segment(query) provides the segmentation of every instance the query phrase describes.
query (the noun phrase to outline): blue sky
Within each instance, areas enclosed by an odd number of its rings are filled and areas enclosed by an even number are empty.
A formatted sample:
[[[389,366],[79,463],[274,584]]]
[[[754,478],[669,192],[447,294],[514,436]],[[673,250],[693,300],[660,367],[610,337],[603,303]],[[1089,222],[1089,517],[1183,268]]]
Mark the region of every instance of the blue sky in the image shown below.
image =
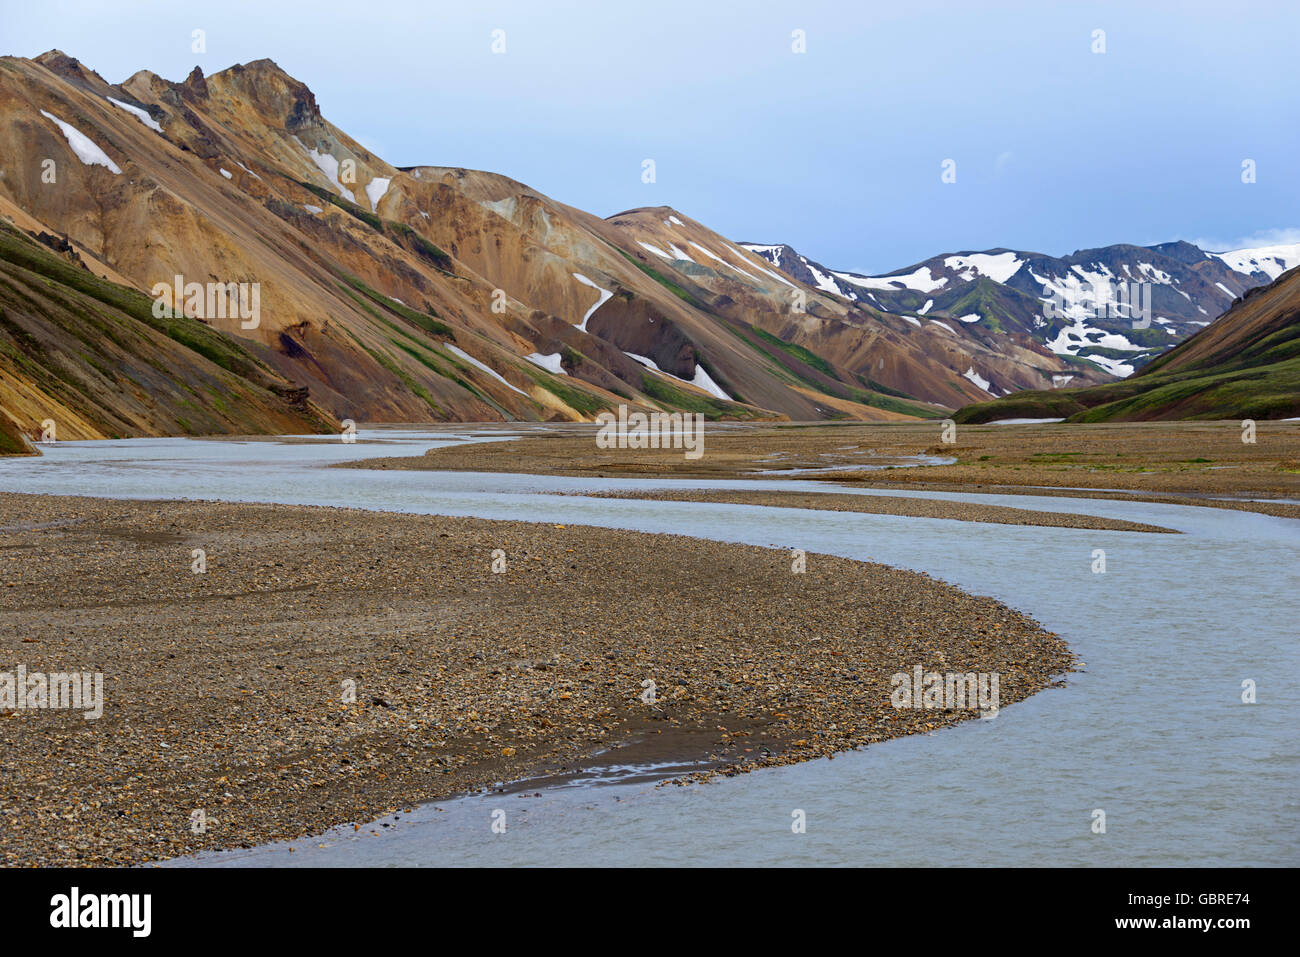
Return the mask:
[[[117,83],[142,67],[181,80],[196,63],[207,73],[266,56],[312,87],[325,116],[395,165],[456,165],[502,172],[569,204],[603,215],[638,206],[670,205],[737,241],[785,242],[834,268],[881,273],[943,252],[1004,246],[1058,255],[1115,241],[1147,244],[1181,237],[1224,247],[1300,238],[1300,87],[1294,68],[1300,6],[1292,3],[844,2],[464,2],[103,2],[2,0],[3,53],[31,57],[56,46]],[[191,30],[206,30],[207,53],[191,52]],[[956,160],[956,183],[941,183],[941,163]],[[1245,158],[1256,161],[1256,183],[1240,181]],[[655,159],[656,183],[641,182],[645,158]],[[1105,30],[1106,53],[1093,53],[1093,30]],[[793,30],[805,31],[806,53],[792,52]],[[495,29],[505,30],[505,54],[490,49]]]

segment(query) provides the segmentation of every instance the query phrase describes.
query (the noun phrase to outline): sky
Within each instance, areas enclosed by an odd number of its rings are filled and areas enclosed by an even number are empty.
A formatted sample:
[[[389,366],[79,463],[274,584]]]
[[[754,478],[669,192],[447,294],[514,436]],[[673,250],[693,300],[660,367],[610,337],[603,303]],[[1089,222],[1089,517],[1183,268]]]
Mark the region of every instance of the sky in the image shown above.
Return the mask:
[[[1295,68],[1300,5],[1292,2],[929,2],[775,2],[724,0],[465,2],[239,2],[0,0],[0,53],[32,57],[58,47],[116,84],[142,68],[179,81],[197,64],[207,74],[267,56],[311,88],[325,117],[392,164],[461,166],[503,173],[559,200],[605,217],[634,207],[667,205],[736,241],[783,242],[833,268],[879,274],[946,252],[1006,247],[1054,255],[1123,241],[1142,245],[1184,238],[1214,249],[1300,241],[1300,85]],[[204,30],[205,52],[194,52],[193,31]],[[654,160],[654,182],[643,181],[644,160]],[[1253,160],[1254,182],[1242,182],[1245,162]]]

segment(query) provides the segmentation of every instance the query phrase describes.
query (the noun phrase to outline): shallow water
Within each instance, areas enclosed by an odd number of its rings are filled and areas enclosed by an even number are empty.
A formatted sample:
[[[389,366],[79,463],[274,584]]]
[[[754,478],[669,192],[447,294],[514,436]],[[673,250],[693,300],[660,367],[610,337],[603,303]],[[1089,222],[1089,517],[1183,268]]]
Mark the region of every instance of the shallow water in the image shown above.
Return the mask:
[[[644,770],[616,767],[566,786],[442,801],[376,825],[249,851],[207,855],[175,863],[311,865],[394,864],[729,864],[1294,865],[1300,861],[1300,755],[1295,734],[1300,712],[1292,690],[1300,674],[1295,625],[1300,609],[1300,521],[1219,509],[1110,500],[899,491],[888,493],[1108,516],[1176,528],[1181,535],[991,525],[909,517],[720,504],[591,499],[555,493],[614,488],[770,488],[847,491],[816,482],[611,480],[520,475],[323,469],[320,464],[421,450],[443,442],[502,438],[510,431],[465,429],[452,433],[364,432],[356,444],[150,440],[61,444],[40,460],[0,460],[0,490],[59,494],[284,502],[622,527],[834,554],[921,570],[973,592],[995,596],[1059,633],[1086,662],[1086,670],[987,721],[972,721],[936,734],[899,739],[841,756],[677,789],[638,780]],[[1259,704],[1241,704],[1242,680],[1256,681]],[[1106,550],[1107,573],[1092,573],[1093,549]],[[1094,809],[1106,811],[1106,834],[1091,833]],[[795,809],[806,813],[807,833],[790,830]],[[494,810],[505,811],[506,833],[492,833]]]

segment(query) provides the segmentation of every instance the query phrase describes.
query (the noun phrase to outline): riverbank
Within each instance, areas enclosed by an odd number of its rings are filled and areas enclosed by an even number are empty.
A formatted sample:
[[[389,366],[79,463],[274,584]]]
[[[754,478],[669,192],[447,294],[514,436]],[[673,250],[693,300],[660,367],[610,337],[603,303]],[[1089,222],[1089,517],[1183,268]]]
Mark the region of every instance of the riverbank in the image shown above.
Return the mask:
[[[605,529],[287,506],[125,501],[0,493],[0,672],[92,671],[104,675],[103,717],[25,709],[0,713],[0,817],[5,823],[4,864],[132,863],[308,835],[347,821],[359,824],[412,804],[524,777],[570,773],[612,747],[621,762],[696,760],[707,773],[729,773],[808,759],[976,717],[976,711],[899,710],[890,705],[890,676],[914,668],[999,674],[1002,707],[1051,685],[1074,661],[1060,639],[992,599],[972,596],[919,573],[810,554],[805,574],[793,574],[789,552]],[[190,814],[202,809],[207,831],[193,834]],[[194,549],[205,551],[206,573],[193,573]],[[504,552],[505,572],[491,571],[495,549]],[[343,700],[347,682],[355,682],[355,702]]]

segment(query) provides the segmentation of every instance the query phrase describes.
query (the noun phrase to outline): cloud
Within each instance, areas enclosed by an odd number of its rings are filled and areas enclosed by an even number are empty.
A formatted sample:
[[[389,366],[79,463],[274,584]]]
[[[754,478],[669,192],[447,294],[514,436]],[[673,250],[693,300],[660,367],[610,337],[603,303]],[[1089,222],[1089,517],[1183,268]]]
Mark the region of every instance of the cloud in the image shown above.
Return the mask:
[[[1000,175],[1005,172],[1011,163],[1014,154],[1008,150],[999,154],[996,159],[994,165],[995,172]]]
[[[1204,250],[1217,252],[1240,249],[1280,245],[1300,244],[1300,227],[1281,227],[1257,231],[1249,235],[1226,239],[1201,237],[1188,240]]]

